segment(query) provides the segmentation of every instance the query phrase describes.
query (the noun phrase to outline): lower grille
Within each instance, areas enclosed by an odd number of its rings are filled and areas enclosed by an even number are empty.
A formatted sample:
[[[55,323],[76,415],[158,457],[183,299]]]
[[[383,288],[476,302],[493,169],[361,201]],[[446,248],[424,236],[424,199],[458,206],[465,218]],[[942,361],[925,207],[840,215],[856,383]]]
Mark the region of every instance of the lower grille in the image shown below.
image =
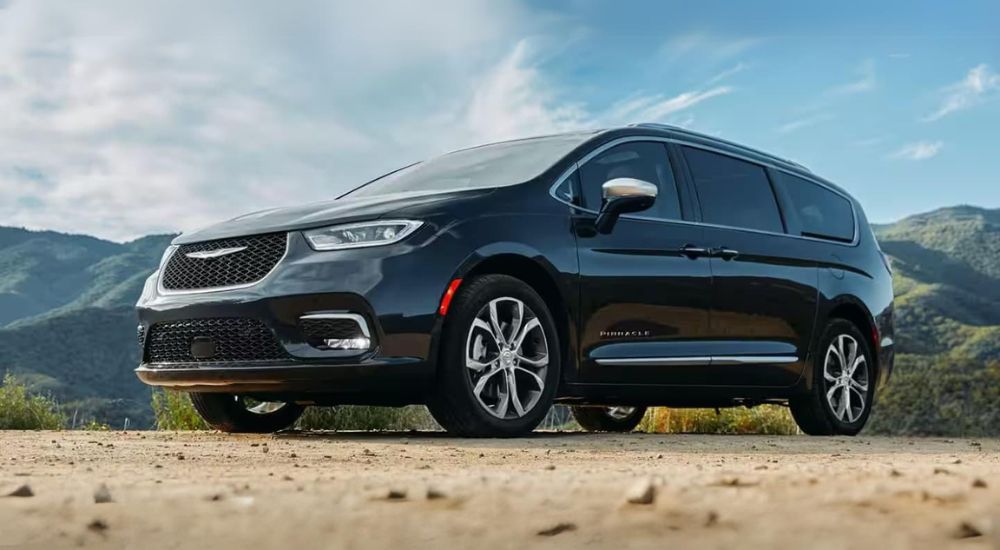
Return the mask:
[[[146,363],[201,363],[267,361],[289,359],[289,355],[276,339],[272,331],[259,321],[245,318],[215,318],[178,321],[153,325],[149,330],[146,349]],[[214,355],[196,357],[192,353],[192,345],[196,338],[214,343]]]

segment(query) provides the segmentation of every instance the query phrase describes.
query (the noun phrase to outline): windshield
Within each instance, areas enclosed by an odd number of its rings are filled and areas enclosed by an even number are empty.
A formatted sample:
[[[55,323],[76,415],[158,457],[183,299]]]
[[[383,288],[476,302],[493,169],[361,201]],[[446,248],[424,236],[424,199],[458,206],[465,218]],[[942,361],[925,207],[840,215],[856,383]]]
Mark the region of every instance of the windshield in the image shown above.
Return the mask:
[[[438,191],[452,191],[500,187],[522,183],[537,177],[593,134],[589,133],[575,133],[505,142],[482,146],[453,152],[392,172],[354,190],[342,196],[353,198],[413,192]]]

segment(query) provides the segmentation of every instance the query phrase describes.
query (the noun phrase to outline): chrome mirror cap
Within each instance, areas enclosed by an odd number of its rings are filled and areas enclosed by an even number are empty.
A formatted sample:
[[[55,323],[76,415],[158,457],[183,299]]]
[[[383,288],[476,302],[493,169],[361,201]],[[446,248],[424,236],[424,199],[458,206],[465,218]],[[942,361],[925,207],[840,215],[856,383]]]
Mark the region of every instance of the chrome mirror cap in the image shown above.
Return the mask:
[[[609,199],[627,197],[641,197],[656,198],[659,189],[654,184],[641,180],[633,178],[622,177],[609,180],[602,185],[602,194],[604,199]]]

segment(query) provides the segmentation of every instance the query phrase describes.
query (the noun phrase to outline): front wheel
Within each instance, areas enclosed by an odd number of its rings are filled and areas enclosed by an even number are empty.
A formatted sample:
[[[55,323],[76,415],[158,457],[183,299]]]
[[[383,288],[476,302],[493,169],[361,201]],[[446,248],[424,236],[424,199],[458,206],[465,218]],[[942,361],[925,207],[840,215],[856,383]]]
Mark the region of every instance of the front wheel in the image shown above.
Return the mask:
[[[573,406],[571,410],[574,417],[581,427],[588,431],[595,432],[631,432],[639,425],[646,412],[646,407],[613,406],[609,407]]]
[[[537,426],[550,408],[559,379],[560,346],[554,321],[544,301],[530,286],[513,277],[493,274],[477,277],[462,285],[454,297],[444,330],[437,386],[428,401],[428,408],[435,419],[443,428],[454,435],[474,437],[510,437],[525,434]]]
[[[239,395],[215,393],[191,393],[190,398],[194,407],[203,419],[212,427],[221,431],[237,433],[272,433],[289,427],[295,423],[304,411],[303,407],[292,403],[278,402],[265,402]]]
[[[835,319],[826,328],[820,342],[820,353],[813,362],[813,387],[809,394],[791,399],[789,405],[793,417],[802,431],[810,435],[856,435],[864,426],[870,414],[875,392],[875,375],[874,364],[869,344],[855,325],[843,319]]]

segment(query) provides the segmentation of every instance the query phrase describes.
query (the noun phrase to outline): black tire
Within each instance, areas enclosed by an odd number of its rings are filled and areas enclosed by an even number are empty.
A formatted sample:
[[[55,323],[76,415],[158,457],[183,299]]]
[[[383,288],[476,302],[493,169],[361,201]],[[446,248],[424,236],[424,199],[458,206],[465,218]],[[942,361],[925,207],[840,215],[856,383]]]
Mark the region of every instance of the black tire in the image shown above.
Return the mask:
[[[632,411],[627,414],[617,415],[612,413],[613,407],[573,406],[571,410],[574,417],[581,427],[590,432],[615,432],[620,433],[633,431],[642,420],[646,412],[646,407],[631,407]],[[616,407],[620,409],[625,407]]]
[[[292,426],[304,411],[304,407],[291,403],[286,403],[276,411],[264,413],[256,413],[248,409],[245,399],[238,395],[215,393],[190,393],[190,400],[199,414],[210,426],[223,432],[240,433],[273,433]]]
[[[530,432],[541,422],[551,406],[560,378],[561,355],[559,338],[553,318],[542,298],[529,286],[520,280],[506,275],[491,274],[474,277],[463,283],[453,298],[444,327],[440,351],[436,385],[428,399],[428,408],[435,420],[450,434],[465,437],[516,437]],[[473,384],[466,363],[466,355],[472,327],[477,315],[495,299],[504,297],[520,300],[538,319],[544,335],[548,360],[542,380],[545,386],[538,394],[536,403],[519,418],[500,418],[490,413],[473,392]],[[515,381],[515,386],[524,383]],[[505,382],[502,378],[497,383]]]
[[[860,432],[870,416],[875,393],[876,375],[875,364],[870,344],[860,330],[852,323],[843,319],[834,319],[827,326],[821,338],[813,360],[812,371],[813,378],[811,391],[805,395],[793,397],[789,404],[792,415],[801,430],[808,435],[827,436],[837,435],[854,436]],[[836,383],[830,381],[824,376],[828,351],[833,343],[843,335],[849,337],[858,343],[858,352],[863,354],[867,386],[864,391],[856,390],[851,395],[856,404],[858,394],[864,396],[863,405],[853,420],[842,418],[826,395]]]

